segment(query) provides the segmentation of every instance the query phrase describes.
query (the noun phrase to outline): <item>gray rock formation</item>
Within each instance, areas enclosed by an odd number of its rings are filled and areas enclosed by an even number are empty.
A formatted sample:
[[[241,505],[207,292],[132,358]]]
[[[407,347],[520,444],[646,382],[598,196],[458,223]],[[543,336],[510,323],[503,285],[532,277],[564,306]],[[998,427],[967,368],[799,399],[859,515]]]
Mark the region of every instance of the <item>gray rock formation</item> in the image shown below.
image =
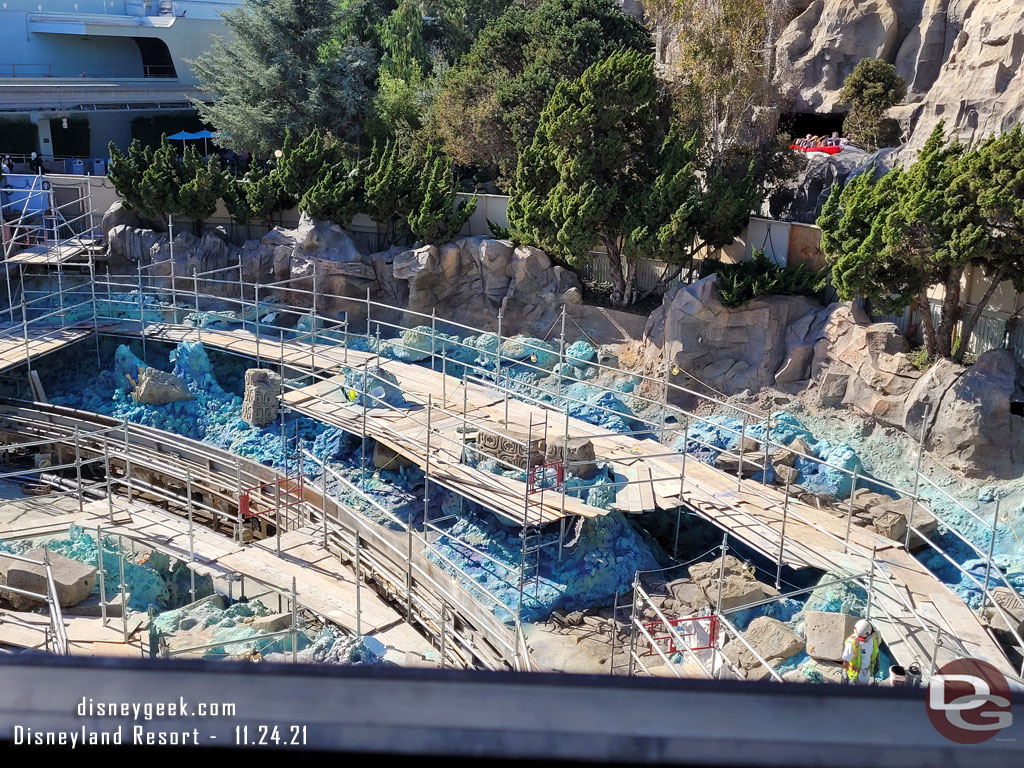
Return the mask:
[[[903,429],[917,440],[923,437],[926,449],[944,463],[972,477],[992,476],[1009,479],[1019,477],[1024,465],[1024,419],[1010,415],[1010,398],[1021,391],[1022,372],[1007,349],[987,351],[969,368],[942,359],[922,375],[906,360],[907,342],[892,323],[870,323],[861,311],[851,305],[835,305],[831,310],[815,352],[812,371],[818,382],[820,399],[823,405],[847,405],[885,425]]]
[[[490,330],[495,329],[498,312],[503,312],[503,333],[517,333],[540,329],[550,324],[559,313],[563,304],[575,305],[582,303],[582,291],[575,273],[554,265],[544,252],[528,246],[513,247],[511,243],[480,236],[459,239],[443,246],[425,246],[403,252],[394,258],[393,278],[408,283],[408,308],[428,315],[433,309],[444,318]]]
[[[772,588],[758,581],[744,563],[728,554],[725,559],[725,568],[721,591],[721,609],[727,611],[778,593]],[[721,560],[693,564],[688,570],[691,580],[700,587],[709,605],[716,606],[718,602]]]
[[[783,661],[800,652],[804,647],[804,641],[783,623],[770,617],[760,616],[753,620],[746,631],[742,633],[745,641],[757,652],[757,656],[743,643],[738,640],[732,640],[723,647],[722,654],[739,669],[746,679],[760,679],[770,674],[758,656],[770,664],[773,668]]]
[[[853,631],[858,618],[849,614],[812,611],[807,611],[804,615],[804,633],[806,640],[806,652],[812,659],[841,662],[846,639]]]
[[[71,607],[85,600],[96,586],[97,570],[91,566],[52,552],[48,556],[60,607]],[[43,564],[27,563],[0,555],[0,584],[42,595],[48,594],[47,570]],[[0,597],[7,599],[16,610],[35,607],[44,602],[0,588]],[[29,558],[42,562],[46,554],[42,549],[36,549],[24,554]]]
[[[151,367],[141,370],[132,395],[137,402],[148,405],[164,405],[169,403],[186,401],[194,399],[183,380],[176,375]]]
[[[264,427],[274,422],[278,414],[279,400],[282,390],[282,384],[279,374],[269,370],[256,368],[247,370],[245,376],[245,385],[242,408],[242,419],[253,426]]]
[[[712,275],[689,285],[679,285],[669,291],[661,307],[652,314],[645,329],[645,338],[653,344],[659,355],[666,357],[699,381],[730,395],[746,389],[757,389],[777,383],[792,383],[810,378],[814,348],[829,313],[818,302],[806,297],[782,296],[757,299],[737,308],[726,308],[719,299],[716,276]]]
[[[893,168],[897,152],[893,149],[883,149],[872,154],[851,146],[835,156],[817,152],[806,153],[804,164],[792,179],[783,182],[771,192],[768,202],[768,209],[772,218],[813,224],[819,216],[834,184],[844,184],[861,173],[871,171],[878,176]]]
[[[908,139],[907,149],[916,153],[941,118],[966,141],[976,141],[1016,123],[1024,112],[1024,74],[1020,66],[1024,40],[1024,5],[1010,0],[816,0],[796,6],[806,6],[783,31],[777,45],[778,75],[794,111],[832,112],[842,110],[837,97],[844,79],[861,58],[874,57],[891,62],[908,82],[907,103],[893,110]]]

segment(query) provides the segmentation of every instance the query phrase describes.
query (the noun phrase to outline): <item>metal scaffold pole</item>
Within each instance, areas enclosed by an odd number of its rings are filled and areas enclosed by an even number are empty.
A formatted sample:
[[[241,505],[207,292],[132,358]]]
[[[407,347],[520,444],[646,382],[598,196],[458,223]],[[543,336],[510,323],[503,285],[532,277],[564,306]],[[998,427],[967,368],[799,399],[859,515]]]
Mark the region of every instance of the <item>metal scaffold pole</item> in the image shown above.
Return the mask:
[[[432,417],[432,394],[428,394],[426,434],[425,445],[424,494],[423,503],[423,533],[425,542],[429,545],[429,512],[430,490],[430,468]]]
[[[142,358],[143,362],[147,362],[146,329],[146,325],[144,309],[143,292],[143,281],[141,260],[138,263],[138,295],[140,332],[142,345]]]
[[[189,559],[190,581],[190,594],[191,602],[196,601],[195,571],[194,567],[195,559],[194,532],[192,489],[192,479],[191,470],[186,470],[186,499],[189,533]]]
[[[981,606],[979,610],[979,615],[983,615],[988,598],[993,556],[1000,510],[1000,499],[996,499],[995,507],[990,533],[990,538],[986,563],[986,567],[984,585]]]

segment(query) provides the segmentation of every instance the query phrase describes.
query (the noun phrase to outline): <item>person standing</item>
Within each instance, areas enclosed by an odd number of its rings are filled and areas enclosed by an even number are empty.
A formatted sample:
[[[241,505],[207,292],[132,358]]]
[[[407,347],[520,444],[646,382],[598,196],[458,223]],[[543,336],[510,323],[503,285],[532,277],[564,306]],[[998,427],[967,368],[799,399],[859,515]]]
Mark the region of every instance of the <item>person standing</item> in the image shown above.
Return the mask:
[[[851,684],[869,685],[872,681],[873,671],[877,668],[879,649],[877,635],[873,626],[868,620],[862,619],[856,623],[854,633],[847,638],[842,657],[842,667],[845,679]]]
[[[43,171],[43,162],[42,158],[38,156],[36,152],[32,152],[29,163],[31,172],[37,175],[41,175]]]

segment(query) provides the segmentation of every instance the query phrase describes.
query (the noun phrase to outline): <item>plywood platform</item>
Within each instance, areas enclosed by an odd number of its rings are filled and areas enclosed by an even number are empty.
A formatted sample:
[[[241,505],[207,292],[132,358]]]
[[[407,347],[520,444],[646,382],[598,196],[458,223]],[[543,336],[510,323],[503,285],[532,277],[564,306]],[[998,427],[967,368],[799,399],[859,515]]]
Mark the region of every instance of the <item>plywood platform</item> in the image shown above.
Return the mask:
[[[262,359],[295,368],[337,371],[339,376],[287,394],[284,399],[296,410],[362,435],[362,410],[347,403],[339,389],[343,369],[377,364],[394,375],[406,396],[422,401],[429,395],[436,404],[431,412],[431,476],[470,498],[487,498],[489,507],[509,503],[504,513],[511,519],[522,519],[523,484],[499,479],[471,470],[460,463],[459,449],[449,444],[434,447],[433,441],[461,422],[463,398],[467,417],[489,429],[548,422],[548,430],[567,431],[571,438],[591,438],[599,462],[609,463],[622,478],[637,482],[618,494],[617,507],[632,513],[675,508],[681,502],[717,526],[768,557],[796,568],[809,567],[840,575],[865,574],[871,569],[872,552],[892,583],[876,578],[877,605],[892,616],[879,622],[881,633],[900,663],[928,665],[934,650],[934,631],[939,626],[957,638],[957,648],[939,648],[938,664],[950,659],[954,650],[992,663],[1007,675],[1016,675],[997,644],[961,599],[896,542],[854,526],[845,545],[846,522],[829,512],[786,497],[781,489],[745,479],[741,481],[691,457],[685,460],[656,441],[606,433],[594,425],[567,417],[564,413],[505,398],[496,388],[470,382],[464,390],[459,380],[425,367],[323,344],[312,347],[308,340],[279,342],[256,338],[246,331],[210,331],[151,324],[146,330],[149,337],[171,342],[201,338],[204,344],[255,358],[257,347]],[[366,432],[424,466],[426,429],[422,403],[421,413],[368,409]],[[561,514],[561,495],[548,493],[544,502],[544,520],[556,520]],[[602,513],[566,497],[565,514],[582,515]],[[139,323],[127,323],[111,329],[116,333],[139,333]],[[917,615],[904,608],[899,596],[915,608]]]
[[[92,335],[92,327],[77,327],[59,328],[30,326],[27,336],[19,330],[8,330],[10,326],[0,325],[0,372],[25,364],[28,357],[35,359],[59,351]]]

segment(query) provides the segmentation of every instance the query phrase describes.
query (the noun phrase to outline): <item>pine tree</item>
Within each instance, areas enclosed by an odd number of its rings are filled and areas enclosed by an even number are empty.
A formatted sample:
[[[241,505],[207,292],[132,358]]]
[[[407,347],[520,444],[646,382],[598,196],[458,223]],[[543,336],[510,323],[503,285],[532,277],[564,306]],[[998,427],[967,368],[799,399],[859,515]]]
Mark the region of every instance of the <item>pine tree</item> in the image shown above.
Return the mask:
[[[623,271],[622,240],[641,205],[646,188],[656,176],[655,164],[664,135],[659,118],[659,91],[651,57],[634,51],[620,51],[587,69],[579,79],[561,83],[545,109],[532,144],[521,156],[509,204],[508,219],[523,240],[557,255],[574,267],[588,262],[592,248],[602,243],[611,265],[613,284],[612,302],[619,306],[630,304],[633,292]]]
[[[204,163],[194,145],[185,150],[182,166],[182,182],[178,195],[178,209],[181,214],[199,224],[216,212],[218,202],[225,190],[225,173],[218,158],[212,157]]]
[[[143,171],[139,180],[137,189],[141,213],[153,219],[166,222],[169,216],[181,213],[179,197],[183,182],[182,170],[178,161],[176,151],[164,134],[160,145],[152,154],[151,162]]]
[[[457,236],[476,208],[476,198],[456,204],[456,184],[451,172],[449,159],[431,148],[428,152],[423,170],[424,179],[419,206],[408,215],[408,222],[410,229],[421,243],[444,244]]]
[[[303,137],[318,126],[345,142],[360,143],[363,124],[372,106],[378,57],[368,45],[353,35],[344,40],[336,40],[337,30],[350,28],[347,22],[363,11],[358,4],[340,3],[335,0],[249,0],[222,15],[232,35],[224,39],[216,38],[210,49],[193,63],[202,90],[212,95],[212,101],[194,102],[204,121],[214,124],[224,137],[221,143],[239,149],[249,149],[266,157],[282,146],[287,129]]]
[[[260,165],[256,165],[245,175],[246,183],[245,190],[248,206],[252,212],[252,217],[258,220],[270,223],[274,212],[285,210],[295,205],[294,199],[285,191],[281,178],[280,172],[275,170],[267,174]]]
[[[906,81],[898,75],[894,66],[882,60],[867,58],[860,60],[845,80],[839,95],[840,100],[852,104],[844,123],[844,132],[854,141],[865,149],[872,151],[884,146],[890,146],[896,137],[892,136],[893,130],[886,122],[886,115],[889,109],[904,99],[906,95]]]
[[[370,161],[370,167],[365,180],[365,212],[377,222],[385,224],[384,247],[390,247],[399,237],[398,228],[407,222],[409,214],[422,202],[419,198],[421,187],[418,177],[419,168],[406,153],[402,153],[397,142],[390,141],[383,144],[375,143]]]
[[[130,210],[141,213],[144,209],[144,205],[139,187],[144,170],[151,166],[153,161],[153,149],[149,146],[144,147],[138,139],[133,139],[129,146],[127,153],[121,153],[113,142],[108,143],[108,149],[110,160],[107,171],[107,176],[122,199],[125,206]]]

